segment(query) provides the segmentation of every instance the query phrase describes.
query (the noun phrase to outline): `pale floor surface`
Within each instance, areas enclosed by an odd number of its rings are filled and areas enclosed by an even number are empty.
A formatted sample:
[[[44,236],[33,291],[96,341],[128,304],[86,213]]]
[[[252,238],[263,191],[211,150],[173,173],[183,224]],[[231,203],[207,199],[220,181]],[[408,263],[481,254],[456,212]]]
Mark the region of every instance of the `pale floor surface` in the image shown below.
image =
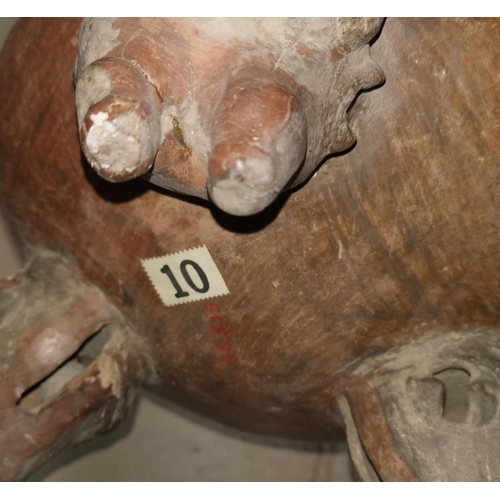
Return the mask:
[[[337,445],[338,451],[326,446],[307,447],[298,445],[294,448],[284,445],[268,444],[261,437],[260,442],[248,440],[248,435],[193,417],[179,414],[147,396],[140,399],[136,417],[115,432],[65,453],[36,473],[30,480],[61,481],[240,481],[349,481],[351,476],[344,445]]]
[[[31,477],[31,481],[346,481],[351,481],[350,467],[345,444],[317,446],[275,442],[238,432],[187,413],[148,395],[140,397],[137,409],[123,425],[112,433],[81,445],[58,456]],[[0,213],[0,278],[16,272],[21,264]],[[12,19],[0,18],[0,47],[13,23]]]

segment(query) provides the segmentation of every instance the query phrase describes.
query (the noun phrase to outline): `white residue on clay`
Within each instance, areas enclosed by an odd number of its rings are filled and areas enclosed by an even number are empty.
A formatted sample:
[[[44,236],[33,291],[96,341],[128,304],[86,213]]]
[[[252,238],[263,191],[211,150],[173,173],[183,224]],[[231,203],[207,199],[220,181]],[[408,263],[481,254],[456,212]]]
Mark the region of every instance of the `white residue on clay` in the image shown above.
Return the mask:
[[[76,67],[78,75],[91,63],[105,56],[114,48],[120,44],[119,40],[120,30],[113,27],[116,18],[84,18],[81,27],[79,41],[78,59]]]

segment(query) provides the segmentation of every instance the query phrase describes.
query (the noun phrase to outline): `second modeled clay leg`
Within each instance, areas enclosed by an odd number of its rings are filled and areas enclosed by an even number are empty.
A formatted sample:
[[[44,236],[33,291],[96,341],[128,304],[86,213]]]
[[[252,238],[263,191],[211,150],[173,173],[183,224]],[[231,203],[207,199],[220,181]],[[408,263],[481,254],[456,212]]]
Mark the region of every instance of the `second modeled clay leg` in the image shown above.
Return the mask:
[[[60,450],[112,429],[126,416],[128,409],[133,406],[138,387],[146,375],[148,368],[143,355],[139,353],[134,334],[99,289],[85,282],[77,269],[60,255],[44,250],[38,250],[25,270],[16,276],[0,281],[0,481],[20,480]]]

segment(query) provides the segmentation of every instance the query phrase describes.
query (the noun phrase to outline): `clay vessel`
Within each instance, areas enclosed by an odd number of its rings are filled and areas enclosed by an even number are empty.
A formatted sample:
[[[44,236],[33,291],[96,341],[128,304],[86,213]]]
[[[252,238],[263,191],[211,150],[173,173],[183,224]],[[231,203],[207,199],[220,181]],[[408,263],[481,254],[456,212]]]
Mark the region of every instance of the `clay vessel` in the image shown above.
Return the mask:
[[[152,66],[144,67],[155,48],[127,42],[129,21],[114,20],[113,28],[123,34],[119,54],[97,54],[94,62],[77,62],[80,20],[23,19],[11,35],[0,58],[0,198],[27,260],[25,271],[0,283],[0,478],[21,479],[60,449],[114,428],[127,412],[140,384],[220,422],[259,433],[321,441],[347,438],[354,466],[362,480],[500,480],[499,417],[500,231],[500,150],[500,54],[494,47],[500,33],[496,19],[390,19],[368,32],[357,30],[363,42],[357,49],[377,71],[355,91],[379,83],[379,87],[354,99],[331,124],[358,139],[339,139],[338,152],[321,162],[335,148],[320,132],[333,108],[325,108],[316,127],[310,122],[307,105],[323,106],[294,74],[277,65],[277,54],[258,45],[250,79],[240,58],[250,41],[234,39],[212,41],[221,51],[220,68],[210,60],[225,86],[180,78],[169,103]],[[274,195],[251,216],[231,215],[228,206],[216,207],[210,189],[223,179],[237,180],[239,164],[230,162],[242,137],[227,124],[224,101],[233,62],[252,100],[261,77],[277,110],[284,95],[304,127],[291,135],[299,140],[307,129],[303,166],[296,164],[304,143],[297,148]],[[104,143],[112,157],[123,137],[120,119],[128,112],[136,113],[136,125],[154,131],[152,149],[132,147],[131,169],[133,180],[111,179],[96,148]],[[201,129],[211,133],[206,157],[188,145],[183,104],[192,88],[196,88]],[[202,27],[186,23],[178,54],[171,48],[174,68],[198,64],[191,74],[200,77],[207,55],[194,62]],[[111,75],[111,102],[101,95],[81,108],[81,81],[91,64]],[[271,114],[268,134],[257,141],[270,159],[263,173],[280,169]],[[100,142],[110,119],[118,142]],[[143,33],[159,29],[156,21],[136,20]],[[248,206],[233,195],[234,183],[229,183],[230,207]],[[219,164],[215,147],[231,137]],[[110,115],[118,94],[124,107]],[[320,83],[340,81],[331,73]],[[164,187],[151,184],[161,177]],[[159,53],[159,68],[167,60]]]

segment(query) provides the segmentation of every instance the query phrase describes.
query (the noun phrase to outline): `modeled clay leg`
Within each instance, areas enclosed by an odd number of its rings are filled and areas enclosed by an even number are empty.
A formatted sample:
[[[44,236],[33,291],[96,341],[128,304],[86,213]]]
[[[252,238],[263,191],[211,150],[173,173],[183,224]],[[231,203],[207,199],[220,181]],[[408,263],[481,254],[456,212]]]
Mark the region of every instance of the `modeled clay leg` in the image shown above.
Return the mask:
[[[500,337],[499,331],[481,329],[436,331],[394,352],[389,352],[363,362],[354,374],[354,382],[338,402],[340,411],[344,419],[352,461],[360,478],[369,481],[497,481],[500,476],[500,465],[498,459],[500,452],[500,379],[498,372],[500,353],[497,347]]]
[[[273,201],[299,168],[305,156],[307,144],[307,124],[299,99],[290,86],[277,74],[266,70],[250,67],[239,71],[228,83],[227,89],[218,107],[212,127],[212,140],[213,148],[209,163],[209,176],[208,189],[211,198],[220,209],[235,215],[252,215],[262,210]]]
[[[99,175],[111,181],[125,181],[143,174],[152,166],[161,141],[160,126],[160,101],[153,87],[139,69],[122,59],[105,58],[97,61],[87,67],[79,78],[76,89],[76,98],[80,135],[82,148],[88,160]]]
[[[130,331],[99,290],[84,283],[74,269],[58,255],[45,252],[35,257],[25,272],[0,283],[0,480],[19,480],[39,466],[57,451],[111,429],[122,419],[133,402],[139,380],[144,376],[144,361],[136,354],[137,348]]]

